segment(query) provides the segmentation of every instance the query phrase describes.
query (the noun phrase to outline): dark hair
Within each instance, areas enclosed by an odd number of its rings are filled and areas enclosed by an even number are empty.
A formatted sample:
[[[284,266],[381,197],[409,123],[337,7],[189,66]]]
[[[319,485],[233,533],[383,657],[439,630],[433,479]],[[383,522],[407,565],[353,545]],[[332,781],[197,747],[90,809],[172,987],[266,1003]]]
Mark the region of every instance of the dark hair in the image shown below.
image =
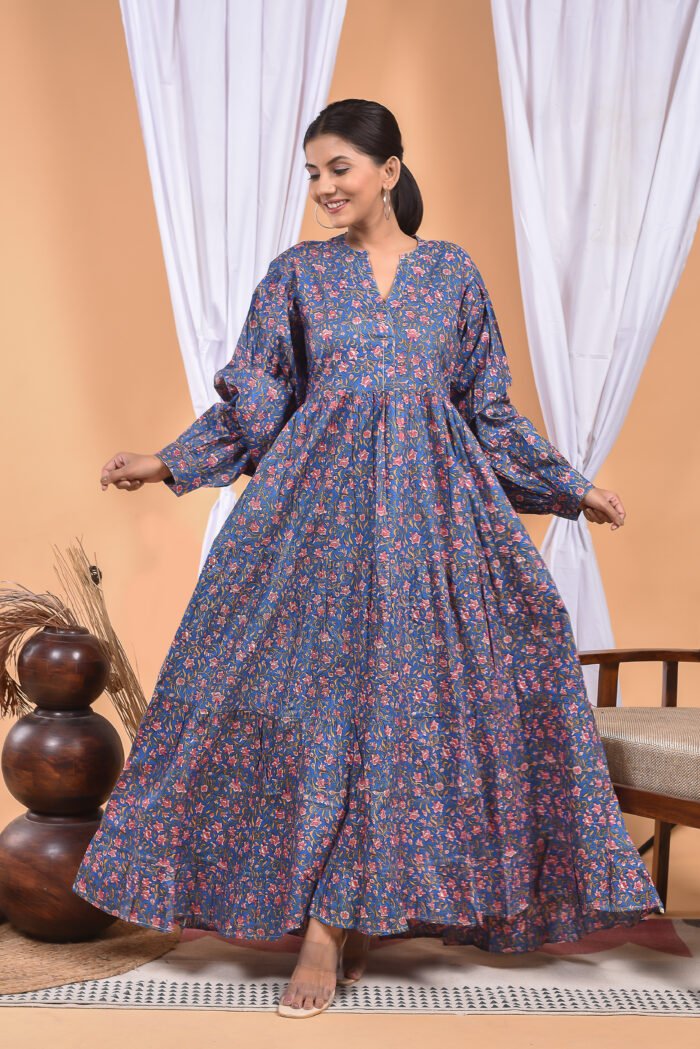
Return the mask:
[[[323,134],[335,134],[349,142],[359,151],[369,156],[378,164],[383,164],[391,155],[401,159],[400,177],[391,191],[391,201],[400,229],[409,236],[415,234],[423,219],[423,202],[417,183],[403,160],[403,148],[399,126],[394,116],[389,109],[377,102],[351,98],[336,101],[325,107],[309,125],[303,138],[303,148],[311,140]]]

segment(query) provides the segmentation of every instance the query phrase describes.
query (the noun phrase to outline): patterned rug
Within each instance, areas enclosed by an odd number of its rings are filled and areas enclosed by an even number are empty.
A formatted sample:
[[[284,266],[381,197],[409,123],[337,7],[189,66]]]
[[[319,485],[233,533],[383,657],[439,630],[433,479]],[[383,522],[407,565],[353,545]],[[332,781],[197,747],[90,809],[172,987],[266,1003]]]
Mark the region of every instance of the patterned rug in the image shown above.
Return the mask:
[[[628,929],[616,928],[594,933],[575,943],[548,944],[536,952],[517,955],[489,953],[470,946],[446,946],[438,939],[383,940],[372,948],[367,973],[357,985],[339,988],[329,1012],[503,1013],[700,1015],[700,919],[652,918]],[[300,939],[289,935],[269,944],[229,939],[200,930],[184,930],[178,944],[164,955],[119,976],[60,985],[40,991],[0,995],[0,1005],[116,1007],[159,1009],[273,1011],[292,971]]]

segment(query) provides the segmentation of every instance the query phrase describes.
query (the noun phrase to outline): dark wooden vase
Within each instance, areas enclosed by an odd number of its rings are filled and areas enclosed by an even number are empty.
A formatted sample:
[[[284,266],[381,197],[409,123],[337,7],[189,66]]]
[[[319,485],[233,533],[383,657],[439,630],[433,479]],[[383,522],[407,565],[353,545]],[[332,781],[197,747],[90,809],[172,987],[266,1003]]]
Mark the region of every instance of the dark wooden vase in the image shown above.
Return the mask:
[[[60,942],[89,940],[117,918],[91,905],[71,890],[77,869],[102,817],[101,805],[107,800],[123,767],[124,753],[120,737],[109,721],[92,710],[90,705],[102,692],[108,680],[109,663],[100,640],[84,628],[45,627],[34,634],[23,647],[16,663],[20,685],[37,708],[17,721],[8,734],[2,753],[2,774],[10,793],[28,809],[0,832],[0,911],[18,931],[45,941]]]

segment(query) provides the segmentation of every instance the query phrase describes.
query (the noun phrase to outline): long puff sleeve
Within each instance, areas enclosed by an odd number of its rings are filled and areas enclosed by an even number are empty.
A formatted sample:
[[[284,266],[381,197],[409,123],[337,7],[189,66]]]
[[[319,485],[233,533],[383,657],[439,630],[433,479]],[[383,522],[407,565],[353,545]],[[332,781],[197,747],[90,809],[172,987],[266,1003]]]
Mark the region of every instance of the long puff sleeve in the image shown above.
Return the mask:
[[[509,500],[518,513],[549,514],[576,520],[582,510],[581,501],[594,484],[574,468],[556,448],[538,432],[530,420],[520,414],[510,400],[508,392],[512,377],[492,303],[479,272],[470,261],[471,271],[461,301],[459,319],[459,353],[451,378],[451,400],[475,434]]]
[[[241,474],[253,475],[261,459],[303,399],[299,353],[303,348],[303,329],[296,305],[294,271],[286,251],[271,262],[267,272],[253,292],[246,320],[230,361],[214,375],[213,385],[221,399],[210,407],[181,434],[154,454],[168,467],[172,475],[163,482],[178,496],[204,486],[222,487],[231,483]]]

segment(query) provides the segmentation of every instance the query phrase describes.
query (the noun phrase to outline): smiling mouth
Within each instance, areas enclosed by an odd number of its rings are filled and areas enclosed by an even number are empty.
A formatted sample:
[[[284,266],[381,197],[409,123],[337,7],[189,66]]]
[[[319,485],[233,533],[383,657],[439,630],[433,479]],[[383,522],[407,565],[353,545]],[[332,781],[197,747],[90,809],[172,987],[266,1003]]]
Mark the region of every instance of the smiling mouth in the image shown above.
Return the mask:
[[[323,205],[330,213],[334,213],[340,210],[348,203],[348,199],[344,199],[338,202],[328,202]]]

